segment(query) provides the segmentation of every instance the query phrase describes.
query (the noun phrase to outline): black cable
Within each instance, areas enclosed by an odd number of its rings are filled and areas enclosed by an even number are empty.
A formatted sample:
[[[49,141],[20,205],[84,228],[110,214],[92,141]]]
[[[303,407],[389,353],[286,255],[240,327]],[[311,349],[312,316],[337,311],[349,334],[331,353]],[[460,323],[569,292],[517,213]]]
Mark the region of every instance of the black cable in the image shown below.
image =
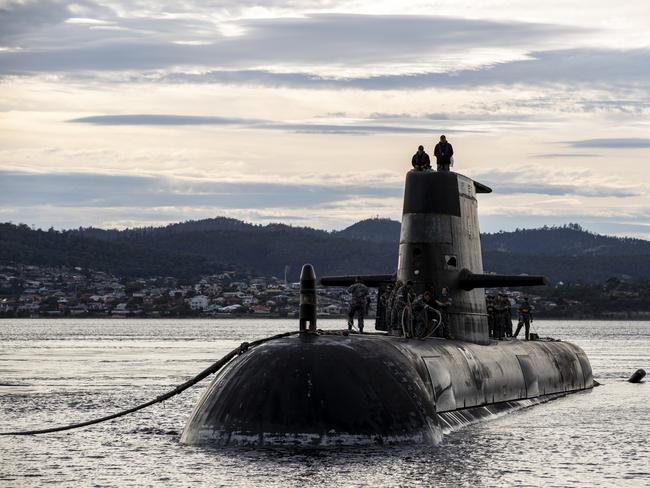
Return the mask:
[[[0,436],[19,435],[35,435],[70,430],[100,423],[127,415],[155,404],[162,402],[179,394],[202,380],[208,376],[218,371],[236,356],[242,354],[251,348],[269,341],[298,334],[299,330],[276,335],[250,342],[245,342],[189,380],[170,391],[159,396],[152,400],[120,412],[99,418],[83,422],[56,427],[28,431],[0,432]]]

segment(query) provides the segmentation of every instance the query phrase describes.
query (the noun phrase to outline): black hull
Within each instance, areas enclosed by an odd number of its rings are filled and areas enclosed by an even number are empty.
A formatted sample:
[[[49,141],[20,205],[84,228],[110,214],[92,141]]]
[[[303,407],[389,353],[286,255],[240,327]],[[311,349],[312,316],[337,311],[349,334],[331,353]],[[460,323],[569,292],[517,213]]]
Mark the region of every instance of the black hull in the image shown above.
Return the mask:
[[[386,336],[303,335],[274,341],[249,351],[235,360],[217,376],[200,400],[187,423],[181,441],[188,444],[241,445],[304,445],[308,446],[437,443],[445,431],[500,413],[542,402],[566,394],[591,388],[593,384],[591,368],[586,356],[579,347],[566,342],[517,341],[493,342],[487,345],[440,339],[417,340]]]

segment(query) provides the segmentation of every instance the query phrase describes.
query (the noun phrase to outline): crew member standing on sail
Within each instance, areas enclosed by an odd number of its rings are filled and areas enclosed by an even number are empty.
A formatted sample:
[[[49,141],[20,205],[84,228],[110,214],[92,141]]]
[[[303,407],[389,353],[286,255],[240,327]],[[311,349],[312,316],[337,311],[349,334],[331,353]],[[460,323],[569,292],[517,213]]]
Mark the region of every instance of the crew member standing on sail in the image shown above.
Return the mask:
[[[440,141],[435,147],[434,152],[437,162],[437,171],[450,171],[450,167],[452,160],[453,152],[453,148],[451,144],[447,142],[445,134],[440,136]]]

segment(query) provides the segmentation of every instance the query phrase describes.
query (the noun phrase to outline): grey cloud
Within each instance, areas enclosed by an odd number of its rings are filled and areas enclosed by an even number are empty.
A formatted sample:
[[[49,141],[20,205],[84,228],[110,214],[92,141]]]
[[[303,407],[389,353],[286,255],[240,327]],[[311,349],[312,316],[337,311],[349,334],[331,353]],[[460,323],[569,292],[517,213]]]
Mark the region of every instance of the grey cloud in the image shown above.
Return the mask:
[[[594,153],[544,153],[538,154],[532,156],[533,158],[548,159],[550,158],[555,159],[555,158],[559,159],[580,158],[588,158],[601,157],[602,155]]]
[[[644,138],[619,138],[615,139],[602,138],[592,139],[564,142],[572,147],[579,148],[590,148],[635,149],[650,148],[650,139]]]
[[[0,25],[20,41],[22,51],[0,52],[0,73],[11,74],[46,72],[66,72],[80,76],[89,71],[130,71],[129,80],[265,85],[319,88],[412,89],[435,87],[467,87],[504,84],[574,84],[647,87],[650,77],[650,50],[573,49],[529,52],[529,59],[499,63],[481,68],[445,72],[367,76],[359,75],[337,78],[323,76],[319,70],[325,65],[356,69],[368,65],[389,66],[404,64],[423,68],[442,56],[463,56],[464,51],[474,48],[516,48],[522,54],[549,40],[575,34],[578,30],[553,25],[477,20],[428,16],[383,16],[340,14],[315,14],[302,18],[242,20],[234,24],[244,30],[241,36],[223,37],[219,25],[209,20],[177,18],[125,18],[98,10],[99,16],[121,31],[99,30],[90,26],[60,23],[69,14],[62,4],[49,1],[39,10],[32,3],[24,4],[33,10],[37,25],[41,16],[44,28],[35,28],[38,33],[21,35],[31,10],[10,9],[19,18],[14,29],[10,17]],[[649,100],[620,100],[576,102],[583,111],[606,110],[634,113],[647,109]],[[258,68],[273,65],[285,66],[281,73]],[[182,68],[203,67],[203,73],[182,73]],[[206,45],[175,44],[183,40],[200,41]],[[301,66],[293,72],[286,72],[292,66]],[[161,70],[174,70],[162,75]]]
[[[16,38],[28,32],[40,29],[44,27],[59,24],[71,16],[66,5],[58,1],[44,0],[23,2],[15,1],[10,1],[0,6],[0,42],[10,42]]]
[[[650,101],[642,99],[610,99],[606,100],[589,100],[577,102],[578,104],[585,112],[606,111],[612,111],[627,114],[639,114],[650,108]]]
[[[639,188],[625,187],[613,185],[574,183],[571,181],[577,179],[575,173],[565,175],[566,183],[559,183],[544,181],[544,176],[529,168],[523,168],[518,171],[503,171],[495,170],[482,174],[475,175],[477,180],[491,187],[498,195],[527,194],[536,194],[553,196],[572,195],[587,197],[635,197],[645,195],[645,191]],[[588,172],[583,172],[583,176],[588,176]]]
[[[0,171],[0,208],[9,209],[41,206],[87,208],[136,208],[185,207],[189,208],[206,207],[217,207],[226,209],[311,208],[339,207],[343,201],[361,199],[373,199],[402,198],[402,182],[382,185],[375,182],[363,183],[317,183],[298,184],[236,181],[232,182],[152,176],[114,175],[88,173],[30,173],[11,171]],[[563,195],[568,194],[590,197],[614,196],[621,197],[637,196],[641,193],[628,188],[618,188],[601,185],[551,184],[537,181],[533,184],[523,186],[519,180],[521,174],[495,171],[478,180],[493,187],[498,195],[529,193],[549,195]]]
[[[51,40],[59,48],[51,50],[43,34],[30,45],[26,37],[24,51],[1,54],[0,64],[4,73],[54,71],[160,69],[176,66],[219,66],[223,71],[216,70],[212,77],[227,77],[230,69],[246,70],[258,65],[293,64],[308,66],[328,64],[356,67],[364,64],[421,63],[427,59],[455,51],[460,55],[464,49],[490,47],[509,48],[514,44],[519,46],[574,33],[576,29],[551,25],[509,22],[500,22],[429,16],[390,16],[335,14],[321,14],[298,18],[282,18],[239,21],[236,25],[244,31],[242,36],[222,37],[217,25],[195,21],[144,19],[131,20],[113,19],[116,26],[130,29],[104,38],[89,29],[84,30],[88,43],[77,38],[67,46],[62,46],[60,39],[66,39],[66,32],[56,31]],[[189,37],[206,41],[210,45],[178,45],[171,42]],[[185,22],[190,25],[175,28],[173,22]],[[258,70],[247,74],[252,77],[263,75]],[[72,31],[75,26],[65,26]]]
[[[539,117],[526,114],[504,113],[471,113],[457,112],[452,114],[434,113],[426,114],[425,117],[430,120],[459,120],[482,121],[518,122],[525,121],[539,121]]]
[[[442,131],[440,128],[410,125],[387,125],[376,123],[325,124],[315,122],[293,123],[270,121],[255,119],[221,117],[215,116],[196,116],[165,114],[129,114],[125,115],[111,115],[93,116],[74,119],[68,122],[110,126],[114,125],[148,125],[171,126],[196,125],[207,125],[228,126],[251,129],[273,130],[304,133],[324,134],[368,134],[391,133],[418,134],[425,134]],[[448,133],[469,132],[480,132],[480,131],[445,129]]]
[[[516,123],[532,121],[539,122],[540,117],[527,114],[521,114],[510,112],[503,112],[494,113],[494,109],[481,112],[476,111],[474,112],[456,111],[452,113],[428,113],[421,115],[416,115],[404,113],[386,113],[376,112],[369,115],[368,118],[374,120],[399,120],[425,122],[432,121],[448,121],[477,122],[492,121],[504,123]],[[343,116],[348,114],[339,114]]]
[[[83,173],[29,173],[0,171],[0,206],[7,208],[45,205],[67,207],[131,207],[146,208],[174,206],[211,206],[224,208],[255,209],[269,207],[306,208],[358,197],[373,198],[401,197],[402,192],[401,186],[392,187],[349,185],[317,185],[313,184],[297,185],[278,183],[240,182],[220,182],[216,181],[176,179],[152,176],[111,175]]]
[[[620,222],[620,218],[605,217],[586,214],[547,215],[485,215],[480,217],[480,227],[482,232],[495,232],[501,230],[512,231],[518,228],[537,228],[545,225],[554,226],[559,226],[571,223],[578,223],[587,230],[608,235],[618,235],[635,236],[648,239],[650,235],[650,212],[646,209],[639,209],[633,219],[649,223],[638,225]]]
[[[321,77],[314,74],[294,73],[273,73],[261,70],[213,70],[199,75],[178,73],[170,75],[165,80],[174,82],[251,84],[319,88],[356,88],[372,90],[401,89],[418,89],[434,87],[467,87],[522,84],[533,85],[548,85],[552,84],[569,85],[577,84],[608,88],[612,86],[635,86],[646,88],[650,80],[650,50],[567,49],[563,50],[534,52],[530,54],[530,59],[496,64],[478,69],[471,69],[440,73],[403,74],[335,79]],[[554,100],[538,100],[538,106],[545,107],[553,105]],[[633,104],[627,103],[618,106],[620,110],[632,110]],[[582,110],[594,110],[589,105]]]
[[[82,123],[98,125],[229,125],[258,124],[264,121],[253,119],[233,118],[214,116],[197,116],[166,114],[128,114],[126,115],[111,115],[91,116],[73,119],[67,122],[78,123]]]
[[[485,183],[493,188],[497,188],[499,194],[538,194],[551,196],[572,195],[591,197],[633,197],[643,195],[641,191],[627,189],[603,186],[595,186],[585,187],[575,184],[547,184],[536,182],[528,185],[520,183],[508,183],[501,181],[492,181],[488,179]]]

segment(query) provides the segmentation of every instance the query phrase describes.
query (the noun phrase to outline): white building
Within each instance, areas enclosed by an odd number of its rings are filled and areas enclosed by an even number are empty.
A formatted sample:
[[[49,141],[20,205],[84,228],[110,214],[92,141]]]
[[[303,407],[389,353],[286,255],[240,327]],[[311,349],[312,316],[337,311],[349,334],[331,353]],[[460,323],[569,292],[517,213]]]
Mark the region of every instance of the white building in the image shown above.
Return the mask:
[[[208,307],[209,303],[209,300],[207,296],[203,295],[197,295],[193,297],[192,297],[190,302],[190,306],[192,310],[204,310]]]

